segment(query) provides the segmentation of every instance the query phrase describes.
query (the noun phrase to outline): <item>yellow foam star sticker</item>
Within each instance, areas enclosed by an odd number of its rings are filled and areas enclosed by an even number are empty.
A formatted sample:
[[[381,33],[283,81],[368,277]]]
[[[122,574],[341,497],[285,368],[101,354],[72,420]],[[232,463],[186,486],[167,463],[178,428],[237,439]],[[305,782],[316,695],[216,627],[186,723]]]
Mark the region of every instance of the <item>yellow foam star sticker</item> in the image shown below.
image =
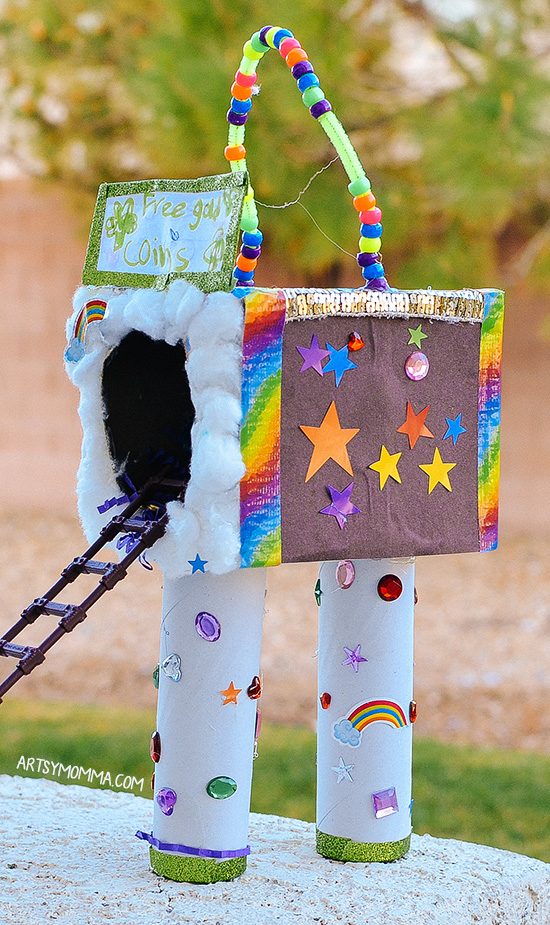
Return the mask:
[[[314,447],[305,480],[306,482],[331,458],[352,476],[353,472],[347,449],[347,443],[358,433],[360,429],[345,429],[341,428],[335,403],[333,400],[321,423],[318,427],[300,425],[300,428],[312,443]]]
[[[430,464],[419,465],[419,467],[428,474],[429,478],[428,494],[431,493],[437,484],[442,484],[448,491],[452,491],[448,473],[455,467],[456,463],[443,463],[438,447],[434,451],[433,462]]]
[[[225,705],[231,702],[237,704],[237,696],[241,693],[242,689],[236,689],[234,686],[233,681],[231,681],[229,688],[220,692],[225,698],[223,705]]]
[[[401,452],[394,454],[390,454],[384,445],[382,445],[381,453],[378,460],[368,467],[378,472],[380,480],[380,490],[383,489],[389,477],[393,478],[396,482],[401,483],[401,479],[397,467],[398,462],[401,456]]]

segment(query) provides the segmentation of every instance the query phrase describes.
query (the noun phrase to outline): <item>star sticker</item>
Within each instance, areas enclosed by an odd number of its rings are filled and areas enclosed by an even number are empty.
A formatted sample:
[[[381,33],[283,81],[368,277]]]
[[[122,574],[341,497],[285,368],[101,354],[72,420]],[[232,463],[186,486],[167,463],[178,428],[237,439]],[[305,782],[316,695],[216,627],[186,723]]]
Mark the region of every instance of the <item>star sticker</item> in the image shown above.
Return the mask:
[[[299,372],[303,372],[310,368],[314,369],[319,375],[323,376],[323,368],[321,364],[322,360],[329,356],[329,352],[327,350],[320,348],[318,342],[316,333],[312,337],[310,347],[299,347],[295,348],[301,353],[304,362]]]
[[[192,574],[198,571],[205,573],[205,568],[203,567],[207,564],[208,560],[202,560],[197,552],[195,560],[187,560],[190,565],[191,565],[192,569]]]
[[[234,685],[232,680],[228,689],[220,691],[220,692],[225,698],[223,705],[231,703],[237,704],[237,696],[241,693],[242,689],[235,689]]]
[[[348,346],[347,342],[339,351],[327,342],[327,348],[330,354],[330,359],[323,369],[323,375],[330,371],[335,371],[335,377],[336,387],[338,387],[345,371],[348,370],[356,369],[357,365],[350,360],[348,354]]]
[[[314,447],[305,480],[306,482],[331,458],[347,472],[353,476],[353,472],[347,449],[347,443],[358,433],[359,429],[341,429],[335,402],[332,402],[321,423],[318,427],[300,425],[300,429],[312,443]]]
[[[346,765],[344,760],[341,756],[339,759],[339,767],[332,767],[331,770],[335,771],[338,775],[337,783],[339,784],[343,779],[353,782],[350,771],[354,768],[354,764]]]
[[[402,454],[400,452],[395,454],[390,454],[383,444],[379,460],[370,465],[369,468],[379,473],[380,485],[380,490],[383,489],[389,477],[393,478],[396,482],[401,483],[401,479],[397,467],[398,462]]]
[[[461,433],[465,433],[467,429],[461,425],[461,414],[460,412],[454,420],[447,418],[446,419],[448,427],[443,439],[447,439],[448,437],[452,437],[453,445],[456,445],[457,440]]]
[[[362,512],[351,501],[351,494],[354,483],[351,482],[344,491],[340,492],[331,485],[327,486],[331,496],[331,504],[320,511],[320,513],[331,515],[335,517],[340,528],[343,529],[349,515]]]
[[[407,403],[406,421],[396,432],[406,434],[409,438],[410,449],[414,448],[417,441],[420,436],[429,437],[434,437],[433,433],[425,426],[425,420],[430,407],[429,405],[416,415],[411,404],[408,400]]]
[[[422,332],[422,324],[419,324],[417,329],[408,328],[410,335],[411,335],[407,345],[415,344],[420,349],[422,346],[422,340],[427,338],[429,336]]]
[[[347,657],[341,664],[344,666],[351,665],[355,673],[358,673],[358,663],[367,662],[367,659],[361,656],[360,652],[361,648],[361,643],[352,650],[346,647],[343,647]]]
[[[439,482],[449,491],[452,491],[448,473],[451,469],[455,467],[456,463],[446,464],[442,461],[438,447],[434,451],[434,456],[431,464],[419,465],[419,467],[429,475],[429,481],[428,494],[430,494]]]

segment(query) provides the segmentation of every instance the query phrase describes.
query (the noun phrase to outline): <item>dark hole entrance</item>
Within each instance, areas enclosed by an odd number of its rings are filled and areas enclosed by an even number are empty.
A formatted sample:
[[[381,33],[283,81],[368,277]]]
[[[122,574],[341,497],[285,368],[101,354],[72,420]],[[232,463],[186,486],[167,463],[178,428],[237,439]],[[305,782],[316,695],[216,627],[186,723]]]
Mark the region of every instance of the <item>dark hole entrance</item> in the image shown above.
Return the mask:
[[[102,392],[105,424],[112,458],[120,474],[117,480],[122,491],[126,493],[129,488],[125,475],[139,491],[150,478],[169,466],[167,478],[188,482],[191,457],[191,429],[195,415],[185,366],[186,356],[183,344],[169,345],[163,341],[155,340],[140,332],[134,331],[127,335],[105,360],[102,376]],[[180,489],[174,488],[156,499],[157,503],[165,503],[172,498],[180,496]]]

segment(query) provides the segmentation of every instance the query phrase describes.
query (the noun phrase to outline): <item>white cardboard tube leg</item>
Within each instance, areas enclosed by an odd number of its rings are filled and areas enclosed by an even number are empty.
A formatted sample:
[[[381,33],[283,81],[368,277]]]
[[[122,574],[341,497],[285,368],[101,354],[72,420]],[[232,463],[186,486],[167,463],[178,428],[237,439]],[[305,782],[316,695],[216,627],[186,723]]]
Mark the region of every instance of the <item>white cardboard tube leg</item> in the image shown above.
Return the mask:
[[[410,717],[413,681],[414,559],[381,559],[377,560],[356,560],[341,567],[337,580],[338,562],[323,562],[320,571],[319,688],[317,774],[317,847],[320,854],[342,860],[373,861],[393,860],[408,850],[411,828],[412,727]],[[387,576],[396,576],[403,589],[394,600],[385,600],[378,591],[379,582]],[[349,587],[341,587],[351,575],[350,564],[355,576]],[[400,587],[392,581],[388,585],[394,591]]]
[[[156,765],[152,864],[155,870],[173,879],[203,882],[232,878],[245,869],[254,741],[257,700],[246,692],[259,675],[261,639],[265,592],[265,568],[251,568],[220,575],[197,573],[181,579],[164,581],[157,728],[160,738],[160,759]]]

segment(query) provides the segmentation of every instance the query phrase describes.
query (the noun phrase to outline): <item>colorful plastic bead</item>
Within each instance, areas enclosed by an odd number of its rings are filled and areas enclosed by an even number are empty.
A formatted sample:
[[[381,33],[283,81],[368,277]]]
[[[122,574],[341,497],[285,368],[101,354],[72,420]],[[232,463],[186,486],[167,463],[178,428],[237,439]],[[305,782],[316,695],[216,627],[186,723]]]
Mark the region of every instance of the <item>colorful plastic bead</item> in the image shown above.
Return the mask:
[[[245,74],[238,70],[235,75],[235,83],[242,87],[251,88],[255,84],[257,76],[256,73],[250,74],[252,75]]]
[[[371,253],[379,252],[381,245],[381,241],[380,237],[373,238],[369,238],[361,237],[359,240],[359,247],[360,251]]]
[[[236,99],[240,100],[244,100],[249,99],[252,95],[252,86],[243,86],[235,82],[231,85],[231,95]]]
[[[231,104],[231,108],[234,112],[239,113],[247,113],[251,110],[252,106],[252,101],[251,99],[240,101],[242,100],[232,99]]]
[[[313,86],[306,89],[302,94],[302,99],[305,105],[309,107],[322,100],[325,98],[324,91],[318,86]]]
[[[352,181],[348,184],[348,189],[351,195],[355,197],[358,197],[370,191],[371,187],[369,179],[365,176],[356,179]]]
[[[268,32],[269,32],[274,28],[270,26],[265,26],[260,30],[259,34],[261,43],[265,46],[265,48],[269,49],[269,45],[266,37]]]
[[[382,277],[384,274],[384,268],[380,262],[377,262],[369,266],[362,267],[362,275],[365,280],[373,280]]]
[[[279,50],[281,42],[287,37],[294,38],[293,34],[290,30],[279,28],[275,33],[273,37],[273,47]]]
[[[250,38],[250,43],[255,51],[260,52],[265,55],[266,47],[261,38],[261,32],[257,32]]]
[[[380,261],[377,253],[371,253],[362,252],[357,255],[357,262],[360,267],[366,267],[374,264]]]
[[[308,56],[306,52],[300,47],[291,50],[285,58],[286,63],[291,70],[295,65],[301,61],[308,60]]]
[[[361,212],[359,217],[362,224],[375,224],[381,221],[382,215],[381,211],[378,207],[374,207],[365,211]]]
[[[367,210],[376,205],[376,198],[370,191],[354,197],[353,204],[357,211],[360,212]]]
[[[360,234],[364,237],[372,237],[370,238],[378,237],[382,234],[383,228],[382,223],[377,223],[375,224],[361,224],[360,230]]]
[[[286,58],[289,52],[293,49],[301,47],[300,42],[296,38],[292,37],[285,37],[281,42],[279,46],[279,51],[282,57]]]
[[[299,90],[302,93],[310,87],[319,86],[319,79],[314,72],[307,72],[298,79],[297,84]]]
[[[258,230],[258,221],[257,217],[244,215],[241,219],[240,227],[242,231],[247,232],[254,232]]]
[[[229,162],[234,161],[244,160],[246,157],[246,149],[244,145],[228,145],[224,150],[224,156]]]
[[[245,271],[241,270],[237,265],[233,271],[233,276],[238,280],[243,283],[251,284],[253,280],[254,275],[254,271]]]
[[[256,51],[253,46],[252,41],[248,40],[243,47],[243,53],[245,57],[252,61],[258,60],[262,58],[265,53],[265,48],[260,51]]]
[[[310,112],[312,116],[316,119],[323,115],[332,110],[331,104],[325,98],[310,107]]]
[[[241,250],[241,254],[246,258],[254,260],[258,259],[261,253],[261,247],[251,247],[243,244]]]
[[[243,232],[242,238],[243,244],[250,246],[260,246],[263,240],[263,236],[262,232],[258,229],[255,231],[247,231]]]
[[[417,718],[417,704],[415,700],[411,700],[409,707],[409,718],[411,723],[414,724]]]
[[[254,270],[257,264],[257,259],[252,259],[246,258],[241,252],[237,259],[236,263],[237,267],[245,272],[249,272]]]
[[[386,817],[399,811],[395,788],[392,788],[372,794],[374,813],[377,819]]]
[[[293,77],[297,80],[307,73],[313,73],[313,67],[309,61],[303,60],[294,65],[291,72]]]
[[[230,124],[235,125],[244,125],[246,122],[248,117],[248,113],[239,113],[230,108],[227,113],[227,120]]]

